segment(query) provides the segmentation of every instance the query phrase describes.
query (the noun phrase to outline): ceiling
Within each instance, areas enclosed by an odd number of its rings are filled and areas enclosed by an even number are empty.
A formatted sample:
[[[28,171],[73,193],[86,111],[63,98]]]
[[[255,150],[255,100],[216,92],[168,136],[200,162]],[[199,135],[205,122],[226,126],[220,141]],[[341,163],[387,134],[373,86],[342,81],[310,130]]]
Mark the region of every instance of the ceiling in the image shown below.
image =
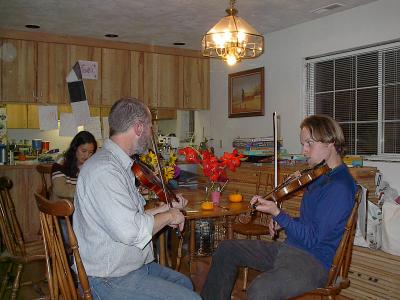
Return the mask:
[[[228,0],[107,0],[0,0],[0,28],[30,31],[38,31],[63,35],[81,36],[105,39],[104,34],[111,33],[120,35],[112,40],[174,47],[173,42],[182,42],[187,44],[181,48],[200,49],[202,35],[206,32],[225,15],[225,10],[229,5]],[[378,0],[236,0],[236,7],[240,16],[252,25],[260,34],[265,34],[372,2]],[[313,13],[312,11],[334,3],[339,3],[345,5],[336,9],[320,13]],[[25,24],[34,24],[41,25],[40,29],[26,29]]]

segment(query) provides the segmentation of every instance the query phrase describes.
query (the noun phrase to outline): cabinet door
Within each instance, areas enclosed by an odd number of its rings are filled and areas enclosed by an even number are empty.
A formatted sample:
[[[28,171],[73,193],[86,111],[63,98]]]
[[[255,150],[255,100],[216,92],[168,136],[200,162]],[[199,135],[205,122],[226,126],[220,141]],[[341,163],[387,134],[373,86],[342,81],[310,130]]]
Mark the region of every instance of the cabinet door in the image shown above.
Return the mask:
[[[13,40],[5,39],[2,42],[1,61],[2,67],[1,69],[2,85],[1,101],[6,102],[35,102],[36,90],[36,43],[32,41]]]
[[[23,104],[8,104],[6,105],[7,117],[7,128],[10,129],[19,129],[23,128],[23,129],[27,128],[27,105]]]
[[[210,93],[209,82],[210,78],[209,63],[209,59],[185,57],[184,60],[184,93],[183,100],[180,104],[180,108],[189,109],[209,109],[209,101]]]
[[[95,80],[84,80],[85,89],[86,95],[89,105],[99,105],[101,101],[101,48],[83,46],[69,45],[69,64],[71,69],[75,64],[78,60],[82,60],[95,61],[98,63],[98,78]]]
[[[183,93],[183,58],[179,56],[150,53],[145,53],[144,74],[144,94],[145,102],[151,107],[155,107],[176,108],[182,99]]]
[[[37,92],[39,97],[38,102],[42,103],[61,104],[65,104],[69,103],[69,98],[66,80],[66,78],[72,68],[69,63],[68,46],[63,44],[49,43],[44,43],[40,42],[38,45],[38,85]]]
[[[144,101],[144,96],[143,92],[144,84],[143,80],[144,72],[144,52],[130,51],[131,65],[131,82],[130,87],[131,91],[130,95],[135,98],[139,100]]]
[[[144,91],[143,89],[144,96],[144,102],[150,107],[156,108],[158,105],[158,66],[158,54],[150,53],[144,53]]]
[[[38,105],[28,105],[27,108],[27,128],[30,129],[38,129],[40,128],[39,119],[38,109]]]
[[[129,50],[122,50],[102,48],[102,74],[101,78],[102,82],[102,96],[101,105],[111,105],[117,100],[124,96],[130,96],[130,55]]]

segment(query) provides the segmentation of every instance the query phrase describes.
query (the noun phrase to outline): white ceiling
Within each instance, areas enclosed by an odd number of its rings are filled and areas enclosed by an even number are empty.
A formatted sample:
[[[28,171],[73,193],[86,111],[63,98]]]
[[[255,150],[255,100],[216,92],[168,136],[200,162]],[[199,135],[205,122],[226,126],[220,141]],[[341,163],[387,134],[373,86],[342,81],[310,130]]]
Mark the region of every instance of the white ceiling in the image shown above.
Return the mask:
[[[187,44],[181,48],[200,49],[202,35],[206,32],[221,18],[225,15],[225,10],[229,5],[228,0],[96,0],[0,0],[0,27],[8,29],[39,31],[64,35],[92,37],[105,39],[104,34],[111,33],[120,35],[113,40],[174,47],[173,42],[183,42]],[[260,34],[265,34],[345,10],[378,0],[236,0],[236,7],[240,16],[250,23]],[[345,6],[327,12],[318,14],[310,12],[333,3],[340,3]],[[42,28],[34,30],[25,28],[25,24],[37,24]]]

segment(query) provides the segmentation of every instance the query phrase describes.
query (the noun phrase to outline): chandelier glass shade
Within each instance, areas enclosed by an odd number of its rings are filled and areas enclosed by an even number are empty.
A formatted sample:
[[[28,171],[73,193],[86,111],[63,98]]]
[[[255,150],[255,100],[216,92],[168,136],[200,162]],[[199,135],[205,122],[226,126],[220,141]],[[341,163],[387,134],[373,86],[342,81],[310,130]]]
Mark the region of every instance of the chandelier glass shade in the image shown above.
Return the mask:
[[[224,17],[203,36],[202,43],[202,50],[203,56],[222,59],[230,65],[232,65],[244,59],[256,58],[262,54],[264,50],[264,37],[257,32],[254,28],[243,19],[237,16],[237,11],[234,7],[234,0],[230,1],[231,6],[226,11],[228,15]]]

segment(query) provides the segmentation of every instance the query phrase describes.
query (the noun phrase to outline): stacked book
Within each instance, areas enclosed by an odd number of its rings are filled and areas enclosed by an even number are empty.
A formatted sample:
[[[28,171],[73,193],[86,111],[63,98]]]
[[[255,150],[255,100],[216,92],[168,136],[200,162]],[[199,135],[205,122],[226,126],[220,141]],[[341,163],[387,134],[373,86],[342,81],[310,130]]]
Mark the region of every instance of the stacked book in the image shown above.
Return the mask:
[[[241,153],[247,156],[274,156],[274,142],[273,137],[264,137],[246,138],[242,138],[238,137],[233,140],[232,145],[235,148]],[[282,145],[282,140],[278,140],[278,151]]]

